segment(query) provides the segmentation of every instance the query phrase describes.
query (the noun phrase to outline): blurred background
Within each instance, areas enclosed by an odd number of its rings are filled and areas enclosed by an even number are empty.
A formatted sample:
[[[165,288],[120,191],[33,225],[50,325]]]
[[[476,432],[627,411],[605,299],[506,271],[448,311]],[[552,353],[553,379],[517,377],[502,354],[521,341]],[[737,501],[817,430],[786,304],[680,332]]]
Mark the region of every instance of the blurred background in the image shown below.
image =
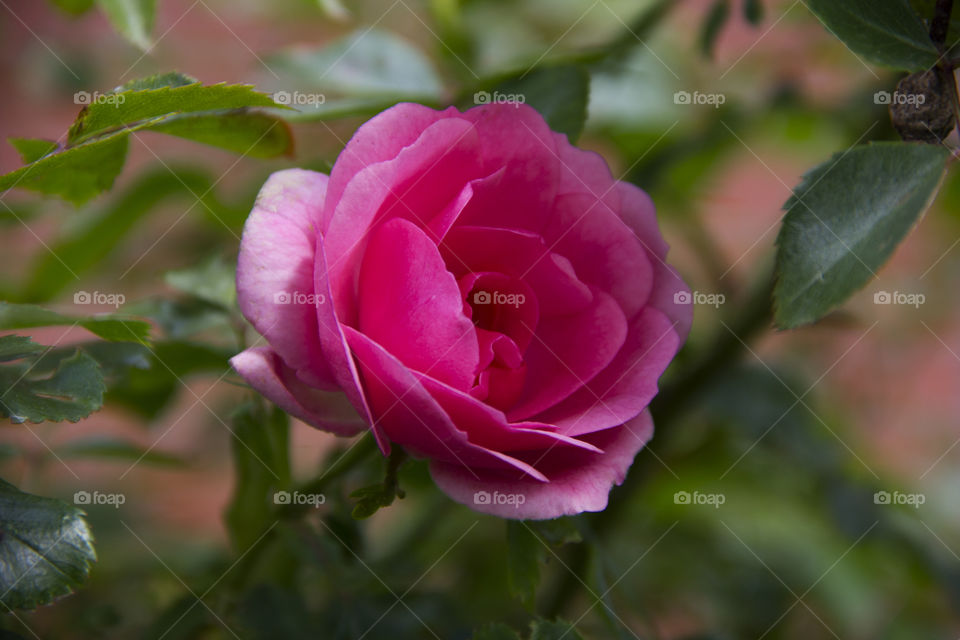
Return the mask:
[[[127,166],[110,192],[79,208],[19,191],[6,192],[0,212],[0,296],[78,314],[115,308],[74,304],[77,291],[123,295],[120,311],[152,318],[161,337],[154,353],[133,352],[117,366],[104,409],[79,423],[0,425],[0,477],[29,492],[72,501],[77,490],[124,495],[123,505],[89,505],[100,560],[79,593],[33,613],[0,614],[0,627],[26,638],[469,638],[480,624],[498,620],[523,629],[533,612],[574,622],[584,638],[949,639],[960,635],[960,282],[960,179],[949,175],[933,207],[874,280],[841,309],[813,327],[781,333],[766,324],[741,334],[735,321],[769,276],[783,204],[806,170],[855,144],[896,138],[876,91],[892,91],[899,77],[863,62],[823,28],[801,1],[729,2],[725,21],[710,0],[663,3],[653,19],[644,0],[399,0],[359,1],[159,0],[151,47],[145,52],[125,41],[96,9],[74,18],[45,1],[1,0],[0,5],[0,135],[59,139],[79,110],[76,92],[104,92],[135,78],[174,69],[209,83],[251,83],[261,90],[323,94],[325,103],[290,119],[296,146],[291,158],[257,159],[147,132],[132,136]],[[295,165],[327,171],[352,133],[368,116],[400,99],[467,106],[487,78],[545,63],[570,60],[588,65],[591,89],[586,126],[578,145],[602,153],[615,173],[652,194],[677,268],[700,297],[690,341],[664,380],[682,388],[681,370],[718,342],[740,344],[740,361],[656,411],[657,433],[604,514],[573,519],[581,544],[543,538],[540,591],[532,605],[512,597],[505,523],[448,501],[431,483],[424,464],[410,463],[400,474],[406,497],[362,523],[349,518],[349,493],[382,477],[382,462],[370,454],[324,484],[325,505],[272,526],[267,539],[239,542],[228,534],[224,514],[236,491],[231,413],[248,395],[225,360],[239,349],[237,323],[208,301],[180,292],[168,272],[201,267],[211,283],[228,283],[243,223],[259,187],[272,171]],[[305,483],[321,474],[349,445],[294,421],[290,431],[293,479]],[[82,328],[29,331],[41,343],[65,347],[92,339]],[[884,304],[883,292],[922,294],[922,304]],[[0,145],[0,174],[21,166],[15,149]],[[230,304],[229,284],[210,294]]]

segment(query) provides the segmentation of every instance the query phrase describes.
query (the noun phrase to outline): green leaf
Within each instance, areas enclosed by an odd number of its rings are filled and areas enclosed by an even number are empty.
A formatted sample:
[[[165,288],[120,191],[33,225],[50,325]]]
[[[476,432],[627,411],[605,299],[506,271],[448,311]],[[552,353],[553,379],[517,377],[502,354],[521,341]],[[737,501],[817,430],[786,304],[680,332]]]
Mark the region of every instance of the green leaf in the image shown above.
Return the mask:
[[[519,634],[508,626],[502,623],[490,623],[478,629],[474,633],[472,640],[521,640]]]
[[[182,292],[227,309],[233,308],[236,303],[235,270],[235,262],[228,262],[218,255],[214,255],[196,266],[190,268],[167,272],[165,278],[167,284]]]
[[[533,608],[540,575],[539,564],[545,553],[545,547],[536,534],[524,521],[508,520],[507,525],[507,557],[508,577],[511,593],[516,597],[529,609]]]
[[[583,129],[587,114],[587,106],[589,98],[589,75],[584,67],[576,65],[564,65],[560,66],[539,68],[524,75],[501,83],[494,91],[507,96],[514,95],[523,96],[523,100],[542,114],[552,130],[567,134],[571,142],[575,142]]]
[[[79,351],[61,361],[53,372],[33,372],[33,363],[29,359],[0,366],[0,388],[5,390],[0,396],[0,417],[8,417],[13,423],[69,420],[75,422],[86,417],[101,407],[105,388],[101,372],[95,360],[85,352]],[[0,359],[7,362],[39,353],[36,346],[25,345],[21,336],[1,336],[0,341]]]
[[[582,536],[573,519],[569,517],[563,517],[550,520],[532,521],[527,523],[544,541],[551,546],[557,547],[571,543],[577,543],[582,541]]]
[[[764,14],[764,7],[761,0],[745,0],[744,5],[744,16],[749,23],[755,26],[759,25],[762,22]]]
[[[97,4],[106,15],[116,30],[137,47],[145,51],[151,47],[151,34],[153,27],[156,8],[154,0],[96,0]]]
[[[808,173],[784,206],[787,212],[778,239],[777,269],[778,279],[774,294],[776,323],[783,328],[791,328],[817,320],[867,282],[887,259],[931,201],[943,174],[950,152],[942,146],[887,142],[857,147],[834,157]]]
[[[364,519],[368,518],[377,512],[381,508],[389,507],[394,501],[396,497],[396,492],[382,482],[375,484],[362,487],[351,492],[350,497],[358,499],[352,511],[352,517],[356,519]]]
[[[25,164],[32,163],[55,150],[59,147],[57,142],[43,139],[15,138],[9,138],[8,142],[17,150]]]
[[[52,4],[62,11],[73,16],[79,16],[91,9],[94,3],[94,0],[51,0],[51,4]]]
[[[290,488],[289,433],[289,419],[283,411],[276,407],[264,410],[262,404],[248,404],[240,409],[232,420],[233,430],[232,447],[235,470],[235,484],[233,496],[226,512],[226,523],[235,548],[242,552],[259,539],[275,519],[276,503],[274,497],[276,492]]]
[[[81,510],[58,500],[41,497],[22,492],[7,482],[0,480],[0,601],[7,609],[33,609],[71,593],[85,581],[96,558],[92,535]]]
[[[118,133],[46,156],[0,177],[0,193],[15,187],[52,195],[57,195],[76,205],[83,203],[111,187],[122,169],[128,147],[128,136],[124,133]]]
[[[375,30],[358,31],[329,45],[317,49],[298,48],[271,57],[269,61],[271,67],[297,80],[298,85],[312,91],[331,92],[354,97],[392,96],[397,97],[438,99],[442,92],[442,84],[427,58],[404,40],[390,33]]]
[[[64,446],[57,448],[57,453],[60,457],[69,458],[85,458],[101,460],[136,461],[158,466],[171,467],[183,467],[186,463],[177,456],[152,449],[148,449],[124,440],[105,437],[97,437],[74,441]]]
[[[105,340],[147,343],[150,338],[150,325],[146,322],[115,315],[83,316],[67,316],[35,305],[0,302],[0,330],[9,330],[50,326],[79,325]],[[75,297],[82,295],[87,292],[78,292]]]
[[[172,114],[196,113],[252,107],[265,107],[282,108],[266,94],[256,91],[252,85],[228,85],[224,83],[210,85],[194,84],[175,86],[167,85],[149,89],[123,91],[105,95],[106,99],[93,101],[82,109],[68,134],[68,144],[73,145],[89,138],[122,128],[144,128],[157,125]],[[153,85],[158,83],[154,75]]]
[[[577,631],[575,626],[568,622],[560,620],[553,621],[541,620],[537,620],[531,624],[531,631],[530,640],[583,640],[582,635]]]
[[[699,37],[699,47],[702,54],[707,57],[712,57],[717,38],[728,20],[730,15],[730,5],[729,0],[715,0],[708,13],[702,25]]]
[[[138,91],[168,87],[179,87],[200,83],[198,79],[179,72],[165,72],[132,80],[122,85],[116,90],[117,92],[132,91]]]
[[[41,353],[45,351],[47,347],[33,342],[30,337],[24,336],[9,335],[0,337],[0,362],[6,362]]]
[[[879,2],[872,0],[808,0],[807,5],[829,30],[853,51],[875,63],[897,69],[916,71],[928,69],[936,64],[939,56],[923,22],[906,0],[886,0]]]
[[[106,207],[93,222],[50,244],[50,251],[41,252],[19,296],[23,301],[40,302],[50,299],[81,275],[99,265],[117,247],[136,224],[167,201],[174,198],[186,199],[192,206],[200,194],[200,203],[194,206],[193,213],[211,212],[222,220],[234,220],[238,214],[218,201],[214,188],[213,178],[204,172],[178,167],[165,167],[142,175]],[[243,216],[250,208],[243,206]]]
[[[148,130],[175,136],[221,148],[246,156],[261,158],[269,158],[293,153],[293,136],[289,125],[283,121],[265,114],[241,111],[227,113],[173,118],[145,128]]]

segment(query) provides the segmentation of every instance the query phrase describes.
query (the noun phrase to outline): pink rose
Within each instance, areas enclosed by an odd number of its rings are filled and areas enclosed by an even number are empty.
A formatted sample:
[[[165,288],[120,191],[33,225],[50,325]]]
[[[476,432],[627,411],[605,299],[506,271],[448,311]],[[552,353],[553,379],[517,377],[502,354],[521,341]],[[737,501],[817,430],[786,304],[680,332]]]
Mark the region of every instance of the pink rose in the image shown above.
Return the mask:
[[[647,407],[657,391],[657,381],[687,335],[693,314],[686,285],[664,261],[667,252],[649,196],[635,186],[614,180],[601,156],[574,148],[529,106],[505,104],[437,111],[415,104],[399,104],[376,116],[356,131],[329,175],[294,169],[277,172],[265,183],[245,227],[238,262],[237,285],[240,308],[270,346],[254,346],[231,359],[234,367],[252,386],[293,416],[336,435],[351,436],[371,428],[385,454],[394,443],[427,460],[436,484],[452,498],[476,510],[510,518],[541,519],[604,509],[611,486],[621,483],[635,455],[651,437],[653,426]]]

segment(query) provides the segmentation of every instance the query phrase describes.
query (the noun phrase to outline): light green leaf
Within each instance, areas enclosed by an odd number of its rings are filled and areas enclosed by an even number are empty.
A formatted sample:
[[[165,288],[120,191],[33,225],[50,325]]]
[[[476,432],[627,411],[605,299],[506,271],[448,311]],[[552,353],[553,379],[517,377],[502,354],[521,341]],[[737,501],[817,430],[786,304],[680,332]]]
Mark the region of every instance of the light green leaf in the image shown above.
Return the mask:
[[[808,0],[807,5],[829,30],[853,51],[875,63],[897,69],[916,71],[928,69],[936,64],[939,56],[923,22],[906,0],[886,0],[879,2],[872,0]]]
[[[12,485],[0,480],[0,601],[7,609],[33,609],[71,593],[85,581],[96,558],[92,534],[81,510],[58,500],[41,497],[22,492]]]
[[[524,75],[501,83],[493,91],[507,97],[515,96],[536,109],[545,119],[552,130],[566,134],[571,142],[575,142],[583,129],[587,114],[587,106],[589,98],[589,75],[583,67],[575,65],[560,66],[539,68]],[[489,94],[483,98],[497,99],[495,94]]]
[[[85,353],[78,350],[74,355],[61,360],[58,367],[50,374],[33,372],[31,359],[0,365],[0,417],[9,418],[13,423],[69,420],[75,422],[85,417],[102,406],[103,393],[105,389],[101,372],[95,360]],[[9,362],[18,355],[27,356],[26,350],[37,353],[35,349],[24,344],[20,336],[2,336],[0,340],[0,354],[6,354],[2,359]]]
[[[128,146],[128,136],[124,133],[119,133],[48,155],[0,177],[0,193],[15,187],[60,196],[74,204],[81,204],[111,187],[122,169]]]
[[[83,109],[71,127],[68,136],[68,144],[73,145],[84,140],[121,128],[143,128],[160,124],[159,118],[166,118],[173,114],[196,113],[252,107],[266,107],[283,108],[266,95],[257,91],[250,85],[228,85],[223,83],[212,85],[194,84],[175,86],[166,85],[155,88],[104,94],[104,99],[93,101]],[[152,83],[157,84],[156,75]],[[174,76],[167,76],[168,81]]]
[[[376,30],[365,30],[354,33],[325,47],[312,49],[306,48],[294,49],[272,57],[269,62],[273,68],[296,79],[299,86],[322,92],[331,92],[353,97],[391,96],[431,98],[439,98],[443,86],[428,59],[405,41],[394,35]]]
[[[200,83],[198,79],[179,72],[165,72],[132,80],[122,85],[115,90],[116,93],[127,91],[138,91],[168,87],[179,87]]]
[[[274,520],[276,505],[274,497],[275,493],[289,488],[291,477],[289,455],[289,418],[278,407],[262,410],[262,404],[250,404],[241,408],[233,419],[233,455],[236,481],[233,496],[226,512],[226,520],[230,535],[236,549],[242,552],[259,539]]]
[[[235,271],[235,263],[228,263],[220,256],[214,255],[195,267],[167,272],[165,279],[168,284],[178,290],[227,309],[234,307],[236,302]]]
[[[784,206],[787,211],[778,239],[777,269],[778,279],[774,294],[776,323],[781,327],[790,328],[816,321],[866,283],[886,260],[929,204],[944,173],[949,151],[942,146],[891,142],[857,147],[834,157],[808,173]]]
[[[265,114],[242,111],[207,115],[176,117],[145,128],[148,130],[175,136],[221,148],[246,156],[261,158],[269,158],[293,153],[293,136],[289,125],[281,120]]]
[[[96,0],[97,4],[106,15],[116,30],[134,45],[143,50],[149,49],[151,45],[151,33],[153,29],[156,8],[154,0]]]
[[[58,144],[53,141],[42,139],[16,138],[9,138],[8,142],[17,150],[25,164],[31,163],[54,151],[58,148]]]
[[[37,327],[79,325],[105,340],[147,343],[150,337],[150,325],[144,321],[116,315],[82,316],[71,316],[58,313],[35,305],[0,302],[0,330],[11,330]],[[85,294],[87,292],[78,292],[75,297]]]
[[[62,11],[73,16],[79,16],[91,9],[94,3],[94,0],[51,0],[51,4],[52,4]]]

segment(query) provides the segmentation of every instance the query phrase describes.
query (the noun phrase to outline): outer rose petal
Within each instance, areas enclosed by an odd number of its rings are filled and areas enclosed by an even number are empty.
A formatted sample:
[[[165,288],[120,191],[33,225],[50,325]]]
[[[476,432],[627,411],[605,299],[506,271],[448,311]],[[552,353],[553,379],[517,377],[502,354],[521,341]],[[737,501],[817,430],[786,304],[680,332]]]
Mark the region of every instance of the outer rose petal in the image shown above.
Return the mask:
[[[261,189],[253,209],[245,224],[238,260],[237,273],[238,304],[244,315],[264,337],[289,366],[306,382],[318,388],[335,389],[334,377],[320,349],[316,311],[312,304],[278,304],[275,296],[279,293],[310,295],[314,293],[314,270],[316,235],[320,214],[323,209],[328,179],[324,174],[298,169],[289,169],[272,174]]]
[[[604,453],[578,452],[583,462],[547,474],[551,480],[547,483],[503,478],[485,470],[478,471],[479,479],[470,470],[445,462],[433,461],[430,467],[432,476],[438,487],[453,499],[477,511],[509,519],[548,519],[590,511],[601,511],[606,507],[609,493],[613,486],[621,484],[636,454],[652,438],[653,426],[650,413],[646,411],[623,426],[602,432],[604,441],[594,443],[604,449]],[[485,504],[478,503],[474,497],[477,492],[523,495],[523,504],[494,504],[493,500]]]
[[[316,427],[340,436],[353,436],[367,429],[368,425],[355,411],[342,392],[326,392],[309,387],[296,379],[293,371],[287,367],[276,353],[267,347],[258,347],[245,350],[229,360],[236,371],[253,387],[288,413]]]
[[[621,205],[620,214],[625,223],[632,229],[649,254],[653,268],[653,289],[647,304],[660,310],[675,322],[681,345],[686,340],[692,324],[693,314],[693,305],[674,302],[677,293],[689,293],[689,288],[675,270],[665,262],[668,246],[660,232],[653,203],[648,194],[632,184],[620,182],[616,186],[621,195]]]

